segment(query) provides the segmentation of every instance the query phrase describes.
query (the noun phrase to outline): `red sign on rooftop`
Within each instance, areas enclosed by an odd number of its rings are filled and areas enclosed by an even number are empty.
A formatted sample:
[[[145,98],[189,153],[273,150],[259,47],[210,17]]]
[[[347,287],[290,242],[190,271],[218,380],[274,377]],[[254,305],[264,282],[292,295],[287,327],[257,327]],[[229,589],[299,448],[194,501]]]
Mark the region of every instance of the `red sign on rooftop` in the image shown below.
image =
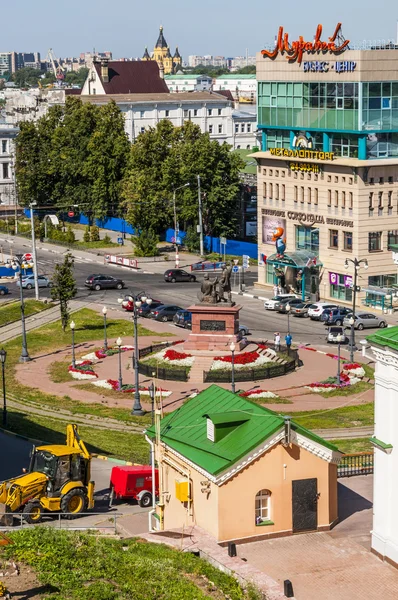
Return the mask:
[[[289,42],[289,34],[284,32],[283,27],[280,26],[274,51],[261,50],[263,57],[268,57],[273,59],[277,57],[278,53],[282,54],[286,53],[286,57],[290,63],[296,61],[301,64],[304,52],[311,54],[318,53],[325,53],[329,52],[337,54],[343,51],[349,45],[349,40],[344,40],[341,33],[341,28],[342,24],[338,23],[332,36],[326,41],[321,41],[322,29],[323,29],[321,24],[318,25],[313,42],[306,42],[301,35],[297,41]]]

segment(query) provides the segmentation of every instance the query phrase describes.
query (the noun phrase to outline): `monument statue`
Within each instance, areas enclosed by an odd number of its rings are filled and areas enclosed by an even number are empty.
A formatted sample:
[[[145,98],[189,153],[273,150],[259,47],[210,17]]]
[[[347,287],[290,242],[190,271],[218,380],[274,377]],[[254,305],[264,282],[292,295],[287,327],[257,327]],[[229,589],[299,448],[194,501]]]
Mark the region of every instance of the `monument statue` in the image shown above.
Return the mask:
[[[232,272],[232,264],[223,266],[222,275],[219,284],[219,301],[226,301],[232,303],[231,285],[230,281]],[[226,300],[224,294],[227,293],[227,300]]]
[[[198,292],[198,297],[201,302],[206,303],[213,303],[213,304],[217,303],[217,295],[216,286],[218,282],[218,277],[211,280],[208,273],[205,273],[200,292]]]
[[[205,273],[200,292],[198,292],[198,297],[201,303],[208,303],[215,304],[223,302],[233,305],[231,290],[231,284],[232,264],[223,266],[221,278],[216,277],[211,279],[208,273]],[[224,297],[226,293],[228,297]]]

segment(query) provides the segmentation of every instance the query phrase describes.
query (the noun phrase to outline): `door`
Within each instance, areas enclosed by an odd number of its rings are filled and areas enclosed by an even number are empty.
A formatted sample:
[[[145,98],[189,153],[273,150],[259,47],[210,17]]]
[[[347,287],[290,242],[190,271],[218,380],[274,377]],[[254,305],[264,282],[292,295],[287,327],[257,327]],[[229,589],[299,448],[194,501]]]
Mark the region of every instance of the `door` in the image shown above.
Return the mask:
[[[312,478],[310,479],[305,479],[292,481],[292,511],[293,533],[316,530],[317,528],[317,503],[318,499],[317,488],[317,478]]]
[[[190,274],[187,272],[182,270],[181,272],[180,270],[180,276],[182,281],[188,281],[190,278]]]
[[[367,321],[365,326],[368,327],[373,328],[377,328],[379,324],[379,321],[377,316],[372,314],[368,314],[367,317]]]

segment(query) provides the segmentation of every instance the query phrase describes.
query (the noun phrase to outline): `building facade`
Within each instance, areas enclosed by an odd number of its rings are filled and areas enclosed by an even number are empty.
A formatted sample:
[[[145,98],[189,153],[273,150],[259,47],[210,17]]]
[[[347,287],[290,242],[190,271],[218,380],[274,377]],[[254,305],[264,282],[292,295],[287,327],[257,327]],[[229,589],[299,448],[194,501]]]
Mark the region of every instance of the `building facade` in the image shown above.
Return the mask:
[[[213,87],[214,91],[225,90],[229,90],[235,98],[241,102],[254,103],[256,102],[257,88],[256,74],[244,74],[240,75],[226,74],[216,78]]]
[[[213,80],[210,76],[204,75],[182,74],[177,74],[173,75],[165,75],[164,79],[170,91],[175,93],[193,91],[208,91],[212,89]]]
[[[352,303],[353,268],[345,268],[346,259],[367,259],[368,271],[360,269],[357,283],[361,287],[360,298],[370,306],[379,306],[381,294],[398,280],[388,247],[398,239],[398,49],[349,50],[349,41],[342,38],[340,23],[333,36],[324,42],[320,25],[313,42],[300,41],[290,44],[281,27],[275,47],[257,54],[258,104],[258,127],[262,135],[262,150],[255,155],[258,165],[258,206],[259,286],[272,286],[279,280],[306,295],[316,293],[318,297]],[[285,256],[275,255],[275,235],[286,241]]]
[[[18,133],[18,128],[4,123],[0,123],[0,216],[6,208],[17,204],[14,163],[15,157],[15,139]]]
[[[182,59],[177,46],[173,56],[171,53],[170,49],[165,39],[162,26],[160,26],[159,35],[151,57],[146,47],[141,61],[155,60],[159,64],[159,69],[163,70],[165,74],[174,74],[182,69]]]

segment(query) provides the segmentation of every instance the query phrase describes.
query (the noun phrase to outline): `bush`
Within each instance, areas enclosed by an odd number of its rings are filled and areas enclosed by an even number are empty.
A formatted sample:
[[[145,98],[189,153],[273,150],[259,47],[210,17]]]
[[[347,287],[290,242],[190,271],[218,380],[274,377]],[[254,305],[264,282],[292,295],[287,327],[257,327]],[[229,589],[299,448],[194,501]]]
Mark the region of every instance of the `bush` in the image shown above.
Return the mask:
[[[70,225],[68,225],[67,230],[68,231],[64,234],[65,236],[65,241],[70,244],[73,244],[75,241],[75,235],[73,231],[72,230]]]
[[[157,245],[160,241],[159,238],[151,228],[146,231],[142,231],[139,236],[134,236],[132,240],[135,246],[134,254],[138,257],[146,257],[157,256],[159,252]]]
[[[112,244],[112,241],[109,235],[107,234],[106,234],[103,239],[104,245],[109,244],[109,245]]]
[[[90,241],[92,242],[96,242],[100,241],[100,235],[98,226],[94,225],[91,228],[90,237]]]
[[[89,243],[91,240],[90,231],[90,227],[87,225],[85,229],[83,237],[83,241],[86,243]]]
[[[189,226],[187,230],[185,239],[184,240],[184,244],[187,248],[189,252],[198,253],[200,250],[200,237],[193,226]]]

